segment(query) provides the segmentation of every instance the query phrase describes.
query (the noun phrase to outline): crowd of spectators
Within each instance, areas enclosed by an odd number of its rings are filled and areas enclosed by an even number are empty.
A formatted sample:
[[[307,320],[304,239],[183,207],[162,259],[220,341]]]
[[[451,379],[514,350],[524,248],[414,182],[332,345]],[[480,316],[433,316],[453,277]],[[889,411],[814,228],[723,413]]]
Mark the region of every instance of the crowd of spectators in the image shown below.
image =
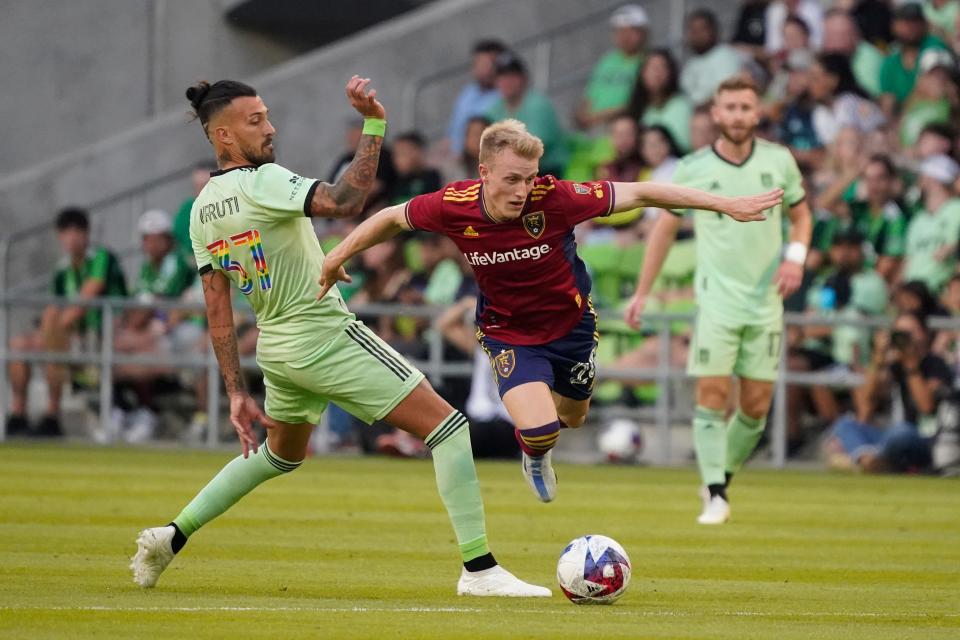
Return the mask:
[[[960,332],[928,330],[930,316],[960,316],[960,278],[957,268],[960,233],[960,137],[955,126],[960,110],[960,0],[745,0],[738,5],[730,39],[712,10],[698,9],[686,15],[683,46],[653,48],[655,28],[642,6],[625,4],[610,15],[612,48],[596,62],[572,113],[559,113],[549,97],[533,84],[524,58],[501,41],[487,38],[472,46],[470,79],[458,94],[442,140],[428,140],[418,131],[397,132],[384,147],[376,186],[365,214],[439,188],[447,180],[476,177],[480,132],[493,121],[516,117],[545,142],[541,170],[564,178],[669,181],[679,157],[716,139],[708,105],[719,82],[744,73],[764,89],[760,136],[789,146],[800,165],[816,224],[802,289],[785,303],[788,311],[855,324],[791,326],[785,342],[790,370],[827,373],[822,384],[789,388],[790,454],[822,449],[832,465],[867,469],[927,469],[936,403],[955,385],[960,365]],[[476,292],[468,266],[447,239],[417,234],[366,250],[352,265],[353,283],[340,288],[349,303],[386,302],[442,305],[452,309],[438,326],[408,316],[363,318],[397,349],[414,358],[425,357],[427,332],[442,332],[446,358],[484,362],[460,325]],[[658,210],[635,210],[584,224],[577,230],[581,256],[594,278],[594,303],[615,311],[632,291],[647,232]],[[140,220],[145,261],[133,293],[142,298],[198,298],[186,239],[188,200],[172,222],[164,212],[149,211]],[[125,288],[109,251],[89,247],[82,212],[68,211],[56,222],[67,261],[57,277],[56,293],[80,295],[119,293]],[[118,352],[203,350],[203,318],[144,310],[123,315],[115,342]],[[116,412],[131,442],[154,436],[153,392],[170,373],[153,367],[122,367],[116,375],[131,403]],[[693,230],[685,227],[664,267],[658,287],[659,310],[692,310]],[[615,367],[655,366],[660,355],[653,334],[632,335],[614,319],[604,321],[600,361]],[[45,311],[36,332],[14,338],[15,349],[69,348],[67,336],[97,327],[95,313],[70,308]],[[440,391],[458,406],[482,406],[480,423],[507,419],[475,378],[472,384],[455,381]],[[597,389],[597,402],[652,403],[659,391],[647,380],[604,384]],[[14,396],[9,433],[25,433],[26,364],[11,367]],[[38,432],[55,435],[61,369],[49,366],[50,402]],[[364,447],[417,454],[417,445],[383,428]],[[342,156],[334,162],[328,180],[335,180],[353,156],[363,122],[347,123]],[[358,221],[340,220],[317,226],[325,248],[337,243]],[[675,365],[683,362],[690,328],[682,323],[670,327]],[[350,417],[333,410],[331,426],[346,442],[357,437]],[[257,333],[238,312],[244,353],[252,353]],[[201,434],[205,420],[200,402],[186,433]],[[893,330],[872,331],[856,321],[895,320]],[[195,189],[201,188],[209,168],[197,168]],[[881,415],[898,427],[880,432]],[[196,394],[204,399],[203,380],[196,380]],[[490,439],[492,449],[511,447]]]

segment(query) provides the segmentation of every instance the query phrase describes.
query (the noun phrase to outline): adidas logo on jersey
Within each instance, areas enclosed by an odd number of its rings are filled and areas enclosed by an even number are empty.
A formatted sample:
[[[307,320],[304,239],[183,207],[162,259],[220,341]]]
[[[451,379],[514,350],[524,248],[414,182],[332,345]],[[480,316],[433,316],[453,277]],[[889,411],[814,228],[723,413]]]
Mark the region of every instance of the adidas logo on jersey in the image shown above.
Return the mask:
[[[479,233],[471,226],[469,226],[464,230],[463,235],[469,237],[479,237]]]

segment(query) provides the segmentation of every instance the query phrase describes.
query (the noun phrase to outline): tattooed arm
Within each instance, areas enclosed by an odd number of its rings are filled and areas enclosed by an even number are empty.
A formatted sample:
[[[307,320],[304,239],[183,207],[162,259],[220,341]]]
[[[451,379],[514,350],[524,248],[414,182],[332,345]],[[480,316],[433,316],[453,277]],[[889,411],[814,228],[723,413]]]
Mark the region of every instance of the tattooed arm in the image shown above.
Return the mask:
[[[274,426],[261,411],[256,402],[246,391],[240,366],[236,335],[233,322],[233,312],[231,302],[230,281],[220,270],[211,270],[201,275],[211,342],[216,355],[230,401],[230,419],[241,442],[245,459],[252,452],[258,452],[258,439],[253,430],[253,422],[258,421],[268,427]]]
[[[360,214],[366,199],[373,187],[375,181],[383,138],[379,135],[363,134],[360,139],[354,158],[336,184],[320,183],[315,190],[309,208],[310,215],[316,217],[348,217]],[[370,81],[353,76],[347,85],[346,92],[352,106],[366,118],[386,119],[385,108],[376,98],[376,91],[364,92]]]

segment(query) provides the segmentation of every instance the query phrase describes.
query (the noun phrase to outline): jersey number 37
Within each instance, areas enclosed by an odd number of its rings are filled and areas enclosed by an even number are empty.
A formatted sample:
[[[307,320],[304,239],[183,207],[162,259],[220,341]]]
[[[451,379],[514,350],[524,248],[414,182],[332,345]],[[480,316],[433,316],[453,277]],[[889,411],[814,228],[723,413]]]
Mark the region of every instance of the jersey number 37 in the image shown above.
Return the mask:
[[[268,267],[264,255],[260,232],[254,228],[244,232],[230,236],[229,240],[225,239],[220,239],[208,244],[207,248],[219,262],[222,269],[228,272],[232,271],[237,272],[239,278],[238,287],[243,294],[248,295],[253,291],[254,285],[253,280],[241,263],[231,259],[230,252],[231,243],[236,247],[246,246],[251,253],[260,287],[264,291],[270,289],[272,285]]]

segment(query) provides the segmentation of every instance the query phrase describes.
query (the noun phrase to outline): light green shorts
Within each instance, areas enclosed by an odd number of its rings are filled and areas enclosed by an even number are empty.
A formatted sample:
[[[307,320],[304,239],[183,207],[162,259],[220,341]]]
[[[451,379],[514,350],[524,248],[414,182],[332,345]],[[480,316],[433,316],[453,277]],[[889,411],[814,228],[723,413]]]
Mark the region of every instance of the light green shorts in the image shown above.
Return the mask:
[[[764,381],[774,381],[778,375],[783,333],[782,318],[766,324],[741,324],[728,322],[701,308],[697,315],[689,352],[687,373],[695,377],[728,376],[734,374],[743,378]]]
[[[265,413],[271,418],[286,423],[317,423],[328,403],[332,402],[351,414],[369,424],[381,419],[392,410],[424,379],[424,375],[358,320],[345,324],[344,329],[317,351],[301,359],[288,362],[264,361],[258,359],[258,364],[263,372],[266,391]]]

